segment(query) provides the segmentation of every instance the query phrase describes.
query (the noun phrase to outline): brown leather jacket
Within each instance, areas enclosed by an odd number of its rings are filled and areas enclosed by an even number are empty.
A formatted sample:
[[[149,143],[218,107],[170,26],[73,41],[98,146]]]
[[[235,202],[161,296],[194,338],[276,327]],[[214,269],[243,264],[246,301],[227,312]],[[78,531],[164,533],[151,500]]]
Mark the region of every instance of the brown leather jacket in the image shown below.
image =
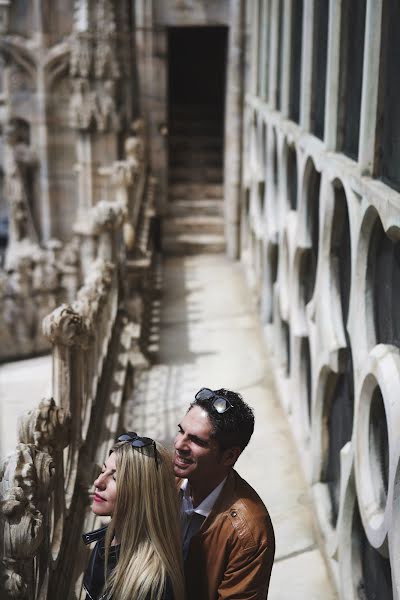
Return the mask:
[[[260,498],[250,485],[240,477],[236,471],[232,470],[213,509],[191,541],[188,555],[185,565],[187,596],[189,600],[263,600],[267,598],[270,577],[275,551],[275,543],[273,527],[267,510]]]

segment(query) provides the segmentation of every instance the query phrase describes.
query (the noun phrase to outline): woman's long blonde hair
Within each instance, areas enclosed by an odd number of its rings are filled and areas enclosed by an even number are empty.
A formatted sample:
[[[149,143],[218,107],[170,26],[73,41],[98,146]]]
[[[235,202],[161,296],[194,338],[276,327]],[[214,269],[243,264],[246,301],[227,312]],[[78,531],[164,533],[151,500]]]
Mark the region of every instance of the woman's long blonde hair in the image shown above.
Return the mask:
[[[115,600],[145,600],[149,597],[153,600],[161,600],[168,579],[170,582],[175,600],[184,600],[184,583],[178,500],[178,496],[173,473],[171,455],[162,445],[156,443],[158,468],[154,458],[131,447],[129,443],[121,442],[112,447],[116,460],[116,503],[114,513],[108,528],[105,543],[105,565],[106,573],[110,545],[114,535],[120,545],[117,566],[106,580],[105,588],[109,597]]]

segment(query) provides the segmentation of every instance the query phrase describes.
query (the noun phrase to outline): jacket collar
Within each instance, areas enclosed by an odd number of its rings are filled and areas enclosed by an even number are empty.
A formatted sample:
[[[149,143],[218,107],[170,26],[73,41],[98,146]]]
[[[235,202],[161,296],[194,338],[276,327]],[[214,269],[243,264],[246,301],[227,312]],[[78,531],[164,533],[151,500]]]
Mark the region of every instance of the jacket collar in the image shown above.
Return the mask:
[[[232,508],[232,499],[235,499],[235,490],[236,472],[232,468],[227,477],[224,485],[211,511],[200,527],[200,531],[204,531],[208,529],[219,515]]]
[[[105,538],[106,533],[108,525],[102,527],[91,532],[85,533],[82,536],[83,542],[87,545],[91,544],[93,542],[98,541],[104,538]]]

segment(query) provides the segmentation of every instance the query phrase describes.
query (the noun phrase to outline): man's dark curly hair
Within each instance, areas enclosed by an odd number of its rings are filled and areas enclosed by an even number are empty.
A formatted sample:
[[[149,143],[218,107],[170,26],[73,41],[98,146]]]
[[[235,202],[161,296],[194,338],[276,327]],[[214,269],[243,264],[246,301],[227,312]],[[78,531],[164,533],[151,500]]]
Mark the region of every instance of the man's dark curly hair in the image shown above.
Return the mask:
[[[233,407],[221,414],[212,406],[213,398],[205,400],[201,399],[193,401],[190,406],[189,410],[195,406],[199,406],[207,412],[213,428],[212,436],[218,443],[221,450],[236,446],[240,447],[241,451],[246,447],[254,431],[254,413],[252,408],[245,402],[240,394],[223,388],[213,392],[217,395],[226,398]]]

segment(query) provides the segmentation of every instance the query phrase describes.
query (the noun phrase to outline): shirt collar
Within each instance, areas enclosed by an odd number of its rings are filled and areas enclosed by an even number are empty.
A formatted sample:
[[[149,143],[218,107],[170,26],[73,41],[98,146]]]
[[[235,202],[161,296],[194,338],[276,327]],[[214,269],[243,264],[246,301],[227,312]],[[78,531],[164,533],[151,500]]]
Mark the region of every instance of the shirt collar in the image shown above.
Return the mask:
[[[189,483],[187,479],[184,479],[181,485],[182,496],[185,500],[187,505],[189,504],[194,512],[207,518],[211,511],[226,481],[227,477],[225,477],[216,488],[214,488],[206,498],[195,508],[193,508],[192,500],[189,493],[190,489]]]

